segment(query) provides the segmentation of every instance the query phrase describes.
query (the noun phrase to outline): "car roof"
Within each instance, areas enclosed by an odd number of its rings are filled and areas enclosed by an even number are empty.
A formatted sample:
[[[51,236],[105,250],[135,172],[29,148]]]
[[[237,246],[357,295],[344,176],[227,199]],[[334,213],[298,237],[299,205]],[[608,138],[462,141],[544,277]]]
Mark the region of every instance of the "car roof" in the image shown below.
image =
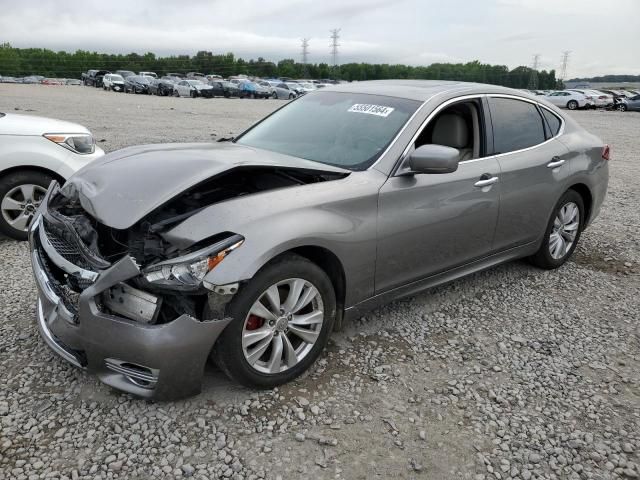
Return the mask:
[[[494,85],[465,82],[430,80],[377,80],[373,81],[366,81],[346,83],[325,87],[325,90],[353,93],[359,93],[404,98],[413,100],[426,101],[435,95],[447,92],[458,92],[467,94],[499,93],[523,96],[522,91]]]

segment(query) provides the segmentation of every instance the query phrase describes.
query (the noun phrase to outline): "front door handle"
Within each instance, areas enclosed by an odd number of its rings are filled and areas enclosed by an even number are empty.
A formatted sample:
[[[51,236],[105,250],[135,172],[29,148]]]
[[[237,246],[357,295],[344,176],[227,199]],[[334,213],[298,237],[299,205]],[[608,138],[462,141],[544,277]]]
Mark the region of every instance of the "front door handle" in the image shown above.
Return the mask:
[[[550,168],[556,168],[562,166],[565,162],[565,160],[558,157],[553,157],[551,162],[547,164],[547,167]]]
[[[480,188],[492,185],[498,182],[499,178],[495,176],[493,177],[489,177],[488,175],[484,175],[480,178],[482,179],[478,181],[473,185],[476,187],[480,187]]]

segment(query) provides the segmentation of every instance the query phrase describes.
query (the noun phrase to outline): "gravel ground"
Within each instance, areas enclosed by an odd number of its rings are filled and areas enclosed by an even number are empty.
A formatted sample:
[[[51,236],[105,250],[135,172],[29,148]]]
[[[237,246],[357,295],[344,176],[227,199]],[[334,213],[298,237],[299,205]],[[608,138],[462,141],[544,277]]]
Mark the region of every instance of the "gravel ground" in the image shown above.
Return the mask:
[[[558,271],[540,271],[523,262],[509,263],[379,309],[334,334],[327,353],[304,379],[271,391],[255,391],[235,386],[212,366],[207,372],[202,395],[175,403],[152,403],[113,391],[54,356],[39,338],[33,323],[35,291],[25,244],[0,239],[0,384],[0,478],[222,478],[245,479],[337,478],[514,479],[589,479],[638,478],[640,474],[640,262],[640,138],[640,114],[609,112],[574,112],[577,121],[612,145],[610,190],[600,217],[583,235],[575,257]],[[283,103],[273,100],[176,99],[114,94],[88,88],[0,85],[1,109],[61,118],[87,124],[107,151],[143,142],[208,140],[234,134]]]

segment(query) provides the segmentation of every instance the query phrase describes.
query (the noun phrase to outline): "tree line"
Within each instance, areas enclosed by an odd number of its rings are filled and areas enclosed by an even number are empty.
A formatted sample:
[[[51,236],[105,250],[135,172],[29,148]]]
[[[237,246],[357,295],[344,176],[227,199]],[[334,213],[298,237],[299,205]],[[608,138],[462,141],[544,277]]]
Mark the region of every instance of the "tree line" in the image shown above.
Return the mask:
[[[202,50],[192,56],[184,55],[160,57],[150,52],[141,55],[136,53],[122,54],[110,54],[78,50],[73,53],[36,48],[14,48],[9,43],[0,44],[0,75],[11,76],[41,75],[49,77],[80,78],[81,73],[89,69],[148,71],[164,74],[171,72],[184,73],[192,71],[225,76],[245,74],[249,76],[330,79],[353,81],[388,79],[427,79],[478,82],[521,88],[533,87],[532,80],[536,78],[535,87],[541,89],[553,89],[563,87],[556,78],[554,70],[533,72],[530,67],[522,66],[511,69],[504,65],[485,64],[478,61],[463,63],[436,63],[426,66],[416,66],[396,64],[346,63],[334,67],[326,63],[303,64],[291,59],[284,59],[277,62],[268,61],[261,57],[248,60],[237,57],[232,53],[218,54]]]
[[[573,82],[588,82],[586,83],[595,82],[608,82],[612,83],[627,82],[640,82],[640,75],[603,75],[605,76],[600,76],[584,78],[575,78],[568,81]]]

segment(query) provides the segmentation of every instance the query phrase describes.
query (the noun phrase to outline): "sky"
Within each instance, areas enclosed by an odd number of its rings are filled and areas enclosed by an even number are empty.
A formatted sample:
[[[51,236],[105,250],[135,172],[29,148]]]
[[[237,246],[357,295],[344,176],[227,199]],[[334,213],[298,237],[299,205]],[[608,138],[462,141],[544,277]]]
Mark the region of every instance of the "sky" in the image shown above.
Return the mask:
[[[17,47],[38,47],[71,51],[82,49],[110,53],[153,52],[159,55],[194,54],[201,49],[221,53],[231,52],[245,59],[261,57],[276,61],[285,58],[301,59],[301,38],[309,38],[309,62],[330,62],[330,29],[341,28],[338,63],[359,62],[425,65],[436,62],[463,62],[475,60],[509,66],[532,65],[534,55],[539,54],[539,68],[560,70],[562,51],[571,51],[566,78],[611,74],[640,74],[640,0],[616,0],[612,3],[599,0],[154,0],[23,0],[0,0],[0,43],[8,42]]]

